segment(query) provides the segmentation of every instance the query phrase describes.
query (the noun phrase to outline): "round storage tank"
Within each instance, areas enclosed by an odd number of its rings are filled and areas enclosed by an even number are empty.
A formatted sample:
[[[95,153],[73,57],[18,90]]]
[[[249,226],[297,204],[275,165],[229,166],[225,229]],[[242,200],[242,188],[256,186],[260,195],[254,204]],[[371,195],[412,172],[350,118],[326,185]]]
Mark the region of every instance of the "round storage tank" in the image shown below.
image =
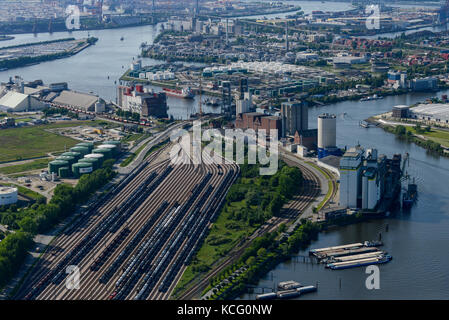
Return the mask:
[[[59,169],[63,167],[67,167],[69,166],[69,162],[61,160],[54,160],[48,164],[48,169],[50,174],[53,173],[59,174]]]
[[[84,157],[85,158],[93,158],[98,159],[99,163],[99,165],[100,167],[104,159],[104,155],[99,153],[92,153],[94,154],[89,154]]]
[[[92,153],[101,154],[105,157],[102,159],[106,160],[112,158],[112,156],[113,150],[111,149],[101,148],[97,148],[92,151]]]
[[[57,160],[66,161],[68,162],[70,166],[78,161],[72,156],[60,156],[55,159]]]
[[[75,146],[78,147],[87,147],[89,150],[89,154],[94,148],[94,144],[90,142],[81,142],[83,143],[79,143]]]
[[[93,167],[91,163],[79,162],[73,165],[72,166],[72,171],[75,178],[79,178],[81,175],[86,174],[93,172]]]
[[[121,142],[116,140],[112,140],[108,141],[105,141],[104,144],[109,145],[115,145],[117,147],[118,151],[121,151]]]
[[[80,153],[82,157],[83,157],[88,154],[90,153],[90,152],[89,148],[80,146],[77,146],[70,149],[71,152],[76,152]]]
[[[114,156],[118,155],[119,151],[118,153],[118,147],[114,145],[104,144],[97,147],[100,149],[111,149]]]
[[[70,156],[75,158],[77,162],[80,158],[82,158],[81,154],[78,152],[66,152],[60,155],[63,156]]]
[[[0,206],[13,204],[17,202],[18,198],[18,189],[13,187],[4,187],[0,186]]]
[[[318,116],[318,148],[324,149],[330,147],[336,147],[336,115],[326,113]]]
[[[92,164],[93,170],[97,170],[100,166],[100,160],[97,158],[84,158],[79,160],[79,163],[84,162],[84,163],[88,163]]]
[[[69,178],[71,175],[71,171],[69,167],[61,167],[63,168],[59,168],[59,170],[58,174],[60,178]]]

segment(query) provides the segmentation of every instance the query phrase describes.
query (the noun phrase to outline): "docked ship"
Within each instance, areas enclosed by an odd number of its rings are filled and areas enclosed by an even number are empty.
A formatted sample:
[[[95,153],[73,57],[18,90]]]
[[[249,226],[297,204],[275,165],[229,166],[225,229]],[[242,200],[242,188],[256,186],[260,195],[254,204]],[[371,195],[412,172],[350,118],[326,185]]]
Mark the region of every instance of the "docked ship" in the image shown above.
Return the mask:
[[[403,195],[402,201],[402,205],[404,209],[410,209],[416,200],[417,196],[417,185],[413,180],[413,183],[409,183],[406,191]]]
[[[376,94],[375,94],[372,96],[365,97],[360,99],[361,102],[365,101],[369,101],[383,99],[383,96],[379,96]]]
[[[377,264],[383,264],[388,262],[392,260],[392,256],[391,256],[387,254],[382,254],[381,256],[354,260],[341,262],[331,263],[327,264],[326,267],[331,269],[334,270],[338,270],[359,267]]]
[[[189,99],[193,99],[195,95],[192,90],[188,87],[186,88],[181,89],[183,90],[171,89],[167,88],[163,88],[163,91],[169,96],[171,96],[179,98]]]

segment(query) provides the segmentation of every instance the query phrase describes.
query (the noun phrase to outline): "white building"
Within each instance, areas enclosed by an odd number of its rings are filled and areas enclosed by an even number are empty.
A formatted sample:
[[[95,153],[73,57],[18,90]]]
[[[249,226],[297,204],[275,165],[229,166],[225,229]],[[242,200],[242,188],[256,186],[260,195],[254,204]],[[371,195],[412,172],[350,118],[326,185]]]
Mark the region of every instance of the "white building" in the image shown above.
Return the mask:
[[[16,203],[18,200],[18,190],[17,188],[9,187],[0,187],[0,206],[4,205],[8,205]]]
[[[357,208],[357,200],[360,189],[359,181],[362,170],[362,160],[363,150],[359,146],[354,148],[350,148],[343,156],[340,161],[340,206],[350,208]]]
[[[14,91],[10,91],[0,98],[0,110],[6,110],[14,112],[18,112],[37,111],[43,109],[45,106],[45,104],[36,98],[30,95],[21,93]]]
[[[236,97],[236,115],[249,112],[251,110],[252,106],[252,96],[250,92],[244,92],[244,98],[242,99],[238,99],[240,98]]]

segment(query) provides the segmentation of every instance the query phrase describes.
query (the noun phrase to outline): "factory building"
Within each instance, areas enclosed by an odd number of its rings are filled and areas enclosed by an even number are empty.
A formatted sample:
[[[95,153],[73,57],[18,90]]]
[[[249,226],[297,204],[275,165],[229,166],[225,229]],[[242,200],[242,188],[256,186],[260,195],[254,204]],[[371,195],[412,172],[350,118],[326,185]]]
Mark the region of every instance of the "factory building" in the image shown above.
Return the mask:
[[[256,131],[260,129],[265,129],[268,135],[271,130],[278,130],[278,137],[281,132],[281,118],[276,116],[271,116],[261,113],[253,112],[248,113],[238,114],[235,121],[235,127],[241,129],[252,129]]]
[[[297,131],[300,133],[308,129],[308,107],[307,103],[303,102],[296,103],[288,102],[284,102],[281,106],[282,132],[282,137],[290,136],[294,136]]]
[[[13,187],[4,187],[0,186],[0,206],[14,204],[18,201],[18,189]]]
[[[330,155],[341,156],[341,151],[336,145],[336,115],[326,113],[318,116],[318,137],[317,141],[318,153],[318,158],[320,159]]]
[[[118,86],[117,103],[123,110],[139,114],[144,117],[151,117],[168,118],[167,109],[167,101],[166,94],[162,92],[160,93],[155,93],[155,92],[143,87],[143,85],[139,84],[134,86]]]
[[[360,208],[364,210],[374,210],[379,207],[381,199],[392,199],[400,191],[401,165],[401,155],[396,154],[392,159],[388,159],[385,155],[378,155],[377,149],[369,149],[365,150],[359,146],[348,149],[340,160],[340,206],[346,208]]]

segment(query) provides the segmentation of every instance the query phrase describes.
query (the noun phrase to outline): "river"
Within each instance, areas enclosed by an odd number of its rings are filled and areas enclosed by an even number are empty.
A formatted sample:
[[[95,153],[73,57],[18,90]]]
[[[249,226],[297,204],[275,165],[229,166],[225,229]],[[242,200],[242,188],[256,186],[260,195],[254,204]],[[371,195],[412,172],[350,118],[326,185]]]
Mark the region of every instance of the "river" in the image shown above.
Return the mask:
[[[445,248],[449,247],[449,195],[448,191],[449,171],[449,159],[430,155],[423,149],[413,144],[404,143],[391,134],[385,132],[379,128],[360,128],[358,122],[373,115],[389,111],[394,105],[414,103],[435,95],[428,93],[387,97],[382,100],[363,102],[343,102],[327,106],[310,108],[309,113],[309,122],[311,127],[316,127],[316,117],[323,112],[337,113],[337,142],[340,147],[352,146],[358,143],[365,147],[374,147],[389,157],[395,153],[410,153],[410,164],[407,170],[417,181],[419,192],[419,200],[409,213],[395,212],[389,218],[346,226],[320,234],[318,240],[313,242],[307,250],[299,252],[299,255],[308,255],[309,248],[318,248],[376,239],[381,231],[385,245],[383,248],[393,256],[393,260],[387,264],[380,266],[380,290],[368,290],[365,286],[365,268],[359,268],[335,271],[327,269],[320,265],[292,261],[281,264],[260,281],[258,286],[269,288],[281,281],[296,280],[304,284],[314,285],[318,282],[318,291],[301,297],[298,299],[449,299],[449,269],[449,256]],[[244,294],[241,298],[254,299],[254,294]],[[389,231],[385,232],[387,223]]]
[[[328,270],[321,266],[290,262],[281,264],[260,281],[260,286],[269,287],[280,281],[294,279],[306,284],[319,284],[318,293],[306,295],[299,299],[449,299],[449,290],[446,285],[449,281],[449,256],[445,250],[449,245],[449,194],[447,184],[449,180],[449,159],[435,157],[413,144],[407,144],[378,128],[365,129],[358,126],[359,121],[373,115],[388,111],[395,105],[413,103],[435,95],[428,93],[387,97],[382,100],[362,102],[343,102],[336,104],[311,108],[309,114],[310,127],[316,127],[316,116],[324,111],[338,114],[338,146],[351,146],[358,143],[366,147],[376,147],[380,152],[390,156],[395,153],[410,153],[409,173],[416,178],[419,188],[419,200],[409,214],[398,212],[385,219],[343,227],[336,230],[320,234],[319,239],[311,244],[313,248],[361,241],[376,238],[381,231],[386,249],[393,257],[392,262],[381,266],[381,290],[367,290],[364,285],[366,277],[364,268],[335,271]],[[116,91],[114,83],[137,55],[142,42],[150,43],[158,33],[160,26],[143,26],[130,28],[89,31],[90,35],[100,38],[97,44],[72,57],[7,71],[0,72],[0,81],[7,81],[9,76],[20,75],[26,80],[42,79],[46,83],[67,81],[72,89],[87,92],[91,91],[109,100],[115,100]],[[14,40],[2,42],[2,46],[35,41],[43,41],[68,37],[87,37],[88,31],[70,33],[66,32],[33,35],[29,34],[17,35]],[[197,102],[169,98],[169,114],[182,119],[195,111]],[[314,10],[329,10],[330,3],[308,2]],[[155,64],[160,62],[145,58],[145,64]],[[251,299],[255,296],[247,294],[241,297]],[[308,8],[303,4],[303,10],[307,13]],[[384,232],[388,223],[390,231]],[[205,106],[205,112],[213,111]],[[340,10],[347,9],[341,4]],[[119,41],[123,35],[125,41]]]

